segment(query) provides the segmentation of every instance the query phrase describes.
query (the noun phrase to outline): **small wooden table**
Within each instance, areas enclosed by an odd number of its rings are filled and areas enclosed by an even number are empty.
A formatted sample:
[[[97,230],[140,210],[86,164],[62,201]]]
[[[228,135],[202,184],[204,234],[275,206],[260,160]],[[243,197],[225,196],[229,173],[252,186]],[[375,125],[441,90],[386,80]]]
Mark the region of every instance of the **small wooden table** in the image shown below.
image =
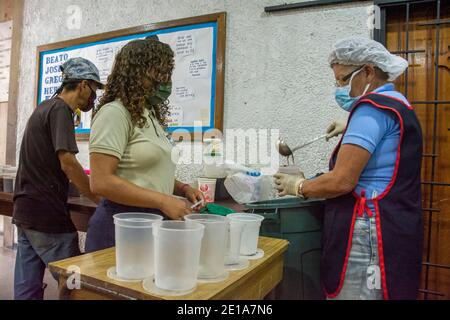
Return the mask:
[[[205,300],[212,299],[249,300],[262,299],[282,280],[283,274],[284,254],[288,246],[288,241],[274,238],[260,237],[258,247],[264,250],[265,254],[263,258],[256,260],[250,260],[250,265],[247,269],[239,271],[231,271],[228,279],[218,283],[199,283],[195,291],[190,294],[182,296],[161,296],[153,295],[144,290],[141,282],[123,282],[110,279],[107,275],[107,269],[115,265],[115,247],[55,262],[49,264],[50,271],[60,274],[59,295],[60,299],[86,300],[125,299],[164,300],[176,299],[181,300]],[[81,288],[72,290],[67,289],[67,280],[72,274],[73,266],[78,267],[80,271],[79,276]]]

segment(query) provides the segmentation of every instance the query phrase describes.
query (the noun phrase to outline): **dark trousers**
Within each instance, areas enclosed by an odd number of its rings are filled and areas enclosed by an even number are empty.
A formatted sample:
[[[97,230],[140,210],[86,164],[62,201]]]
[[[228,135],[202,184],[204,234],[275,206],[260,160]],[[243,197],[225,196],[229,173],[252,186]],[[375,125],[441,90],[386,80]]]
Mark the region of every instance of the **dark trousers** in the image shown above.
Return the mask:
[[[42,300],[44,295],[44,288],[43,281],[44,273],[48,263],[68,258],[74,256],[80,255],[78,236],[78,232],[68,233],[44,233],[18,227],[18,244],[15,264],[14,283],[14,298],[17,300]],[[58,281],[57,275],[53,273],[53,277]]]
[[[86,252],[93,252],[115,246],[115,231],[113,215],[120,213],[134,212],[145,213],[150,213],[162,215],[165,219],[165,215],[160,211],[156,209],[133,207],[115,203],[106,199],[102,199],[94,214],[89,221],[86,240],[85,249]]]

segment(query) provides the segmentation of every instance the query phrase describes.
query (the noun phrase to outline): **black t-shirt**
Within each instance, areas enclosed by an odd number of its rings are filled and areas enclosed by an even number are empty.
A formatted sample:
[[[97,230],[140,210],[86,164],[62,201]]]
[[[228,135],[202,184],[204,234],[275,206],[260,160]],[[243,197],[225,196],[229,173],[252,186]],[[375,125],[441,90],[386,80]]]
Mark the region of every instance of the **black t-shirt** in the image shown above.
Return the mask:
[[[20,227],[48,233],[63,233],[77,231],[71,219],[67,205],[69,180],[61,168],[58,156],[58,151],[66,151],[76,154],[78,150],[75,137],[73,117],[73,110],[60,98],[56,97],[41,103],[34,111],[28,121],[21,145],[19,163],[14,194],[14,205],[13,222]]]

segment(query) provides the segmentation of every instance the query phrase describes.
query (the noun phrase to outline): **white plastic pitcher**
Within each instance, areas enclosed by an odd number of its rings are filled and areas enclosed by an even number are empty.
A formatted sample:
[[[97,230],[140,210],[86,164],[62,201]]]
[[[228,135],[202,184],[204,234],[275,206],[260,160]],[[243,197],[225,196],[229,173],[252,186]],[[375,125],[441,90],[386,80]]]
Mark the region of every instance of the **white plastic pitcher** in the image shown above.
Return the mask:
[[[185,221],[192,221],[200,223],[205,226],[201,249],[198,278],[203,279],[213,279],[222,276],[226,271],[224,265],[227,246],[227,237],[229,221],[227,218],[222,216],[209,214],[191,214],[184,217]]]
[[[260,229],[261,223],[264,219],[264,217],[260,215],[255,214],[239,213],[234,213],[226,216],[230,219],[230,224],[235,223],[241,225],[242,231],[241,241],[240,248],[240,254],[249,256],[256,254],[257,250]]]
[[[118,278],[126,280],[141,280],[152,276],[154,272],[154,243],[152,231],[153,222],[160,221],[164,218],[160,215],[145,213],[121,213],[113,216],[115,225],[116,261],[116,273]]]
[[[172,291],[188,291],[195,288],[199,267],[200,256],[202,239],[205,227],[200,223],[192,221],[163,221],[155,224],[153,230],[153,234],[155,238],[155,286],[161,289]]]
[[[240,251],[243,225],[240,221],[236,220],[230,220],[229,223],[228,233],[227,246],[227,252],[225,261],[225,265],[228,266],[239,264],[240,260]]]

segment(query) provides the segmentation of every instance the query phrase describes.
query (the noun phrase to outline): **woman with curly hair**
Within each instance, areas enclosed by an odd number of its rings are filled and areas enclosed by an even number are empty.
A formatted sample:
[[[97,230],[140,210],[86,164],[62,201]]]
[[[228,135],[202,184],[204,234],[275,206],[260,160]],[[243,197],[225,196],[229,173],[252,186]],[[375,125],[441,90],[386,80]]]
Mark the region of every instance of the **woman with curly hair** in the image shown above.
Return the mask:
[[[125,212],[144,212],[160,214],[167,218],[177,220],[192,211],[186,202],[172,195],[184,196],[193,203],[203,199],[202,193],[175,179],[175,165],[171,158],[172,145],[167,138],[164,130],[169,113],[167,99],[171,92],[171,77],[174,66],[174,55],[169,45],[153,39],[131,41],[124,46],[116,56],[112,72],[108,78],[104,93],[94,117],[91,130],[90,143],[91,185],[92,192],[104,197],[89,222],[86,243],[86,251],[91,252],[114,246],[115,242],[113,214]]]

